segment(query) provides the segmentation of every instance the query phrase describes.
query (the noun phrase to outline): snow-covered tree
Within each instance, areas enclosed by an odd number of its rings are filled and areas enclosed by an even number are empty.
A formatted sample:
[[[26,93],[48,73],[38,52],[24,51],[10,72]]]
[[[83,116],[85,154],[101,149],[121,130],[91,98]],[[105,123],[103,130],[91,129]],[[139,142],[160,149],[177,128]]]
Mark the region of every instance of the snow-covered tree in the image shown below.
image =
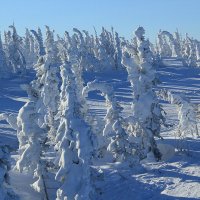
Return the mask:
[[[174,37],[174,42],[176,47],[176,51],[179,53],[176,55],[180,55],[178,56],[182,58],[182,44],[183,46],[182,42],[182,38],[179,32],[178,31],[178,30],[174,32],[174,36],[173,39]]]
[[[0,36],[0,75],[1,79],[2,77],[4,78],[8,76],[9,74],[9,69],[7,65],[5,52],[4,51],[2,42],[1,38],[1,34]]]
[[[61,92],[63,97],[61,104],[63,104],[63,111],[61,117],[60,125],[58,129],[58,133],[59,137],[63,136],[61,142],[59,146],[60,150],[59,169],[58,173],[56,175],[56,180],[61,181],[61,186],[57,192],[57,199],[60,200],[67,199],[71,200],[78,199],[91,199],[91,195],[93,190],[92,183],[92,176],[91,169],[90,165],[93,147],[92,148],[91,133],[91,129],[84,120],[81,111],[81,106],[78,100],[79,98],[77,90],[77,86],[74,75],[72,71],[72,65],[67,61],[65,56],[63,59],[63,64],[61,67],[61,75],[63,82],[67,86],[61,88],[65,90]]]
[[[197,66],[197,62],[198,58],[197,60],[196,45],[196,41],[192,39],[187,35],[189,34],[186,34],[186,37],[184,41],[183,42],[183,46],[182,48],[184,61],[187,66],[195,67]]]
[[[149,152],[152,152],[157,160],[161,159],[161,155],[157,147],[154,137],[160,137],[160,129],[162,117],[160,106],[157,99],[154,90],[153,92],[153,87],[155,84],[155,70],[152,64],[152,53],[149,47],[149,43],[144,37],[145,32],[143,27],[139,27],[135,32],[137,44],[137,48],[135,53],[135,49],[125,49],[123,55],[123,63],[126,68],[128,72],[128,77],[132,87],[134,99],[133,102],[133,116],[134,120],[138,123],[142,130],[139,136],[139,144],[142,152],[141,154],[143,158],[146,157]]]
[[[26,70],[26,62],[23,54],[21,50],[22,40],[17,33],[16,29],[14,25],[10,26],[9,26],[12,30],[12,34],[8,44],[8,58],[12,68],[12,72],[15,73],[24,74]]]
[[[121,42],[119,36],[119,35],[116,31],[115,33],[115,53],[114,58],[115,62],[115,66],[117,69],[121,67],[122,53]]]
[[[171,52],[170,46],[167,42],[165,35],[163,35],[161,29],[159,33],[158,32],[157,44],[158,50],[160,57],[170,57],[172,54],[172,50]]]
[[[132,166],[136,164],[138,160],[137,159],[137,155],[135,155],[136,152],[134,144],[130,140],[129,142],[129,138],[128,134],[123,126],[123,119],[120,115],[121,111],[123,110],[122,108],[117,102],[115,98],[113,90],[110,88],[108,88],[107,92],[105,95],[106,101],[109,107],[106,114],[105,119],[106,123],[103,131],[103,135],[105,138],[106,136],[109,143],[107,147],[108,151],[112,152],[114,159],[114,161],[119,161],[117,162],[125,163],[125,162],[130,166]],[[106,141],[104,145],[105,146],[106,145]]]
[[[26,62],[30,60],[31,60],[30,57],[31,56],[30,53],[31,53],[30,50],[31,50],[30,43],[30,36],[31,36],[29,31],[30,30],[26,29],[25,36],[23,43],[23,49],[22,49],[24,57],[25,57]],[[29,65],[28,62],[27,64]],[[32,64],[31,62],[30,64]]]
[[[45,107],[46,112],[44,118],[45,122],[45,126],[46,126],[48,130],[48,134],[50,138],[53,138],[50,140],[54,140],[55,136],[56,136],[56,132],[58,124],[57,120],[55,118],[58,111],[59,101],[59,91],[58,87],[59,83],[59,80],[57,76],[58,68],[52,64],[50,60],[49,55],[48,55],[44,58],[46,58],[45,63],[40,67],[44,68],[44,75],[43,73],[44,79],[44,83],[45,83],[41,90],[41,97],[43,101],[43,103]]]
[[[48,124],[48,112],[48,107],[50,104],[46,105],[50,101],[42,93],[46,89],[47,95],[51,95],[48,92],[50,82],[46,80],[51,78],[50,73],[47,77],[49,67],[48,63],[47,56],[41,56],[38,61],[38,62],[34,68],[36,71],[36,79],[32,81],[30,85],[25,88],[26,89],[30,99],[30,101],[28,102],[20,109],[17,120],[18,127],[18,131],[19,147],[20,157],[16,164],[16,168],[20,171],[28,171],[33,174],[36,179],[32,186],[35,189],[45,194],[44,186],[43,182],[43,178],[46,174],[48,159],[45,158],[46,144],[48,140],[48,135],[49,131]],[[45,81],[48,82],[45,89]]]
[[[110,151],[113,155],[114,159],[114,161],[118,161],[123,163],[126,162],[129,166],[133,166],[135,161],[136,164],[136,158],[134,154],[134,144],[128,141],[128,135],[125,130],[122,124],[123,124],[123,120],[121,116],[120,115],[121,110],[122,112],[122,107],[117,103],[112,87],[103,83],[101,83],[96,80],[92,82],[88,82],[83,91],[84,96],[87,97],[88,93],[91,91],[96,91],[94,90],[100,91],[105,98],[107,106],[108,106],[107,111],[107,113],[104,120],[105,120],[105,125],[103,130],[102,131],[101,135],[97,135],[98,141],[98,151],[99,157],[105,157],[106,151],[106,150]]]
[[[169,40],[169,44],[171,49],[172,55],[170,56],[175,57],[176,57],[180,58],[181,56],[180,48],[179,47],[179,43],[177,43],[177,42],[174,38],[172,34],[167,31],[163,31],[162,30],[161,35],[166,36]]]
[[[35,30],[31,30],[31,32],[33,35],[35,39],[34,42],[34,53],[36,53],[38,58],[41,56],[45,55],[45,51],[43,43],[43,39],[40,33],[39,35]]]
[[[56,43],[54,40],[54,35],[53,30],[52,32],[48,26],[46,26],[46,38],[44,44],[45,42],[45,51],[49,58],[51,63],[55,65],[56,63],[57,65],[59,61],[58,60],[58,51]]]
[[[190,41],[189,46],[190,50],[188,60],[188,65],[194,67],[198,66],[197,65],[197,60],[196,53],[195,42],[191,40]]]
[[[200,42],[198,41],[196,41],[196,43],[195,48],[196,52],[197,66],[200,67]]]
[[[26,28],[25,36],[23,40],[22,50],[24,57],[26,61],[27,68],[32,68],[35,63],[36,65],[37,59],[37,55],[35,51],[34,50],[34,43],[35,45],[34,39],[29,30],[27,29]]]
[[[38,98],[37,96],[33,96],[31,100],[32,101],[27,102],[20,110],[17,119],[18,131],[17,135],[19,142],[19,149],[20,157],[17,162],[16,165],[16,169],[20,171],[20,172],[25,171],[29,171],[33,173],[35,169],[36,169],[40,159],[41,147],[40,143],[42,142],[42,133],[41,128],[37,125],[38,116],[36,108],[36,104],[33,100],[34,98]],[[35,89],[29,88],[29,93],[33,95],[37,95],[36,91],[33,90]]]
[[[103,157],[104,157],[108,146],[111,139],[112,138],[110,137],[115,135],[113,129],[112,131],[112,126],[114,123],[115,122],[112,117],[116,116],[116,112],[117,114],[118,110],[115,111],[114,108],[116,108],[117,106],[116,102],[113,102],[114,106],[115,107],[113,108],[112,104],[113,92],[112,88],[104,83],[100,83],[96,80],[92,81],[94,82],[88,82],[86,86],[83,89],[83,94],[84,98],[87,98],[90,91],[100,91],[102,95],[105,98],[107,106],[108,106],[107,111],[107,113],[104,120],[105,120],[105,124],[103,128],[103,129],[97,125],[101,124],[100,123],[98,119],[98,123],[96,125],[98,130],[99,129],[103,132],[97,132],[97,134],[96,136],[98,140],[97,145],[98,156]]]
[[[17,134],[19,142],[19,152],[20,156],[16,164],[16,169],[20,171],[20,172],[27,171],[33,175],[36,180],[31,186],[37,191],[43,193],[41,194],[46,195],[45,189],[44,178],[46,174],[46,167],[48,160],[44,160],[45,158],[44,154],[45,152],[45,147],[48,136],[47,130],[45,126],[44,127],[45,122],[44,117],[45,112],[44,105],[41,96],[41,92],[39,89],[42,83],[38,81],[41,80],[39,75],[37,80],[32,81],[30,85],[25,87],[29,96],[30,101],[25,104],[20,110],[17,118],[18,132]]]
[[[159,92],[159,96],[164,100],[169,102],[177,107],[178,117],[179,122],[176,136],[180,138],[183,138],[191,136],[195,138],[199,136],[197,122],[197,109],[196,105],[191,103],[183,94],[174,93],[168,90],[162,90]]]

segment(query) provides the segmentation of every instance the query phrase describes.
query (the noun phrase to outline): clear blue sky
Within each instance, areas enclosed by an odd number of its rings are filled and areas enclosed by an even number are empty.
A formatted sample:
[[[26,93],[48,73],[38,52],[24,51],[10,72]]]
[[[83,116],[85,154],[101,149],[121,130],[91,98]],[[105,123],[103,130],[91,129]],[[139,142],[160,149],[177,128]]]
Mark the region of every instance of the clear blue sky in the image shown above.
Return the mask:
[[[132,38],[132,32],[140,25],[146,29],[147,37],[154,41],[155,36],[159,29],[173,31],[177,28],[184,34],[187,32],[192,36],[200,40],[200,0],[0,0],[0,30],[1,32],[6,29],[14,21],[18,31],[20,34],[24,33],[26,27],[32,29],[37,28],[39,25],[42,29],[44,25],[48,25],[58,33],[61,34],[66,30],[70,31],[74,26],[81,30],[85,29],[93,32],[93,26],[95,26],[98,31],[103,26],[109,29],[112,25],[123,37]]]

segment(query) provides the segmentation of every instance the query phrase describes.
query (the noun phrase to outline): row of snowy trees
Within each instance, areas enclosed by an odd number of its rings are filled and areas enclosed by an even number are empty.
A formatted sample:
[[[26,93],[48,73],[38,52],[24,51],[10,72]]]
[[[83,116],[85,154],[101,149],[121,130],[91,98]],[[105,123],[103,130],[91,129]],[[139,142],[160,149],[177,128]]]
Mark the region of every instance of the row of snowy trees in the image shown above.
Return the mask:
[[[197,40],[188,36],[188,34],[187,33],[184,39],[178,31],[177,31],[173,34],[172,34],[167,31],[160,31],[158,34],[156,43],[154,51],[156,57],[161,59],[164,57],[174,57],[180,59],[182,59],[184,65],[186,66],[199,67],[200,65],[200,41]]]
[[[60,53],[59,48],[64,48],[68,51],[77,51],[79,55],[83,59],[81,61],[84,67],[84,70],[88,70],[99,71],[105,69],[121,68],[122,49],[121,46],[123,41],[126,41],[119,37],[118,33],[113,30],[109,31],[102,27],[102,32],[98,36],[95,30],[95,35],[90,35],[86,30],[80,31],[74,27],[72,36],[66,31],[63,37],[57,35],[57,38],[55,40],[55,35],[53,31],[46,25],[45,36],[44,38],[42,34],[40,27],[37,31],[27,29],[24,37],[19,36],[14,25],[11,25],[9,31],[4,31],[4,41],[0,40],[0,77],[6,77],[14,73],[18,73],[22,74],[26,72],[26,68],[31,68],[35,64],[36,64],[39,57],[48,53],[47,51],[51,51],[51,59],[53,59],[55,64],[61,65],[62,61],[59,54]]]
[[[131,43],[118,35],[119,34],[112,29],[108,32],[104,27],[99,35],[95,31],[95,35],[90,35],[88,31],[81,31],[75,28],[74,27],[73,32],[71,35],[66,31],[63,37],[57,35],[55,40],[55,33],[46,25],[45,36],[43,37],[40,27],[38,30],[30,30],[26,29],[25,36],[19,36],[14,25],[11,25],[9,30],[4,32],[4,40],[0,39],[0,77],[6,77],[16,73],[19,74],[25,74],[26,70],[36,64],[40,55],[45,55],[51,48],[51,57],[57,65],[61,65],[62,61],[59,54],[59,49],[64,48],[68,51],[77,51],[82,60],[81,60],[84,70],[100,71],[114,69],[122,69],[122,52],[123,46],[127,46]],[[166,31],[159,31],[155,46],[151,42],[150,47],[153,53],[154,60],[161,59],[164,57],[176,57],[183,60],[184,65],[191,66],[200,66],[200,42],[197,40],[189,37],[187,34],[185,38],[182,38],[178,31],[174,33],[174,35]],[[136,44],[135,40],[132,42]]]
[[[59,182],[59,186],[57,189],[57,199],[62,200],[66,199],[70,200],[79,199],[95,199],[98,194],[95,182],[98,178],[100,173],[92,167],[95,161],[100,159],[103,160],[110,154],[112,162],[119,162],[128,167],[132,167],[139,164],[139,162],[150,155],[154,156],[156,160],[160,160],[162,156],[157,147],[155,137],[160,137],[160,128],[163,120],[162,111],[153,88],[156,84],[155,69],[153,65],[153,54],[150,49],[150,42],[144,38],[145,30],[140,26],[135,32],[134,43],[127,43],[121,50],[122,63],[127,71],[133,94],[132,115],[123,119],[121,114],[122,108],[117,101],[112,86],[96,81],[85,83],[82,74],[86,66],[92,63],[95,69],[99,67],[99,62],[94,63],[85,46],[85,37],[75,28],[75,34],[64,41],[61,38],[57,49],[53,43],[53,32],[48,29],[47,33],[47,38],[44,46],[37,32],[33,32],[38,45],[38,60],[34,68],[36,72],[36,79],[24,88],[27,92],[30,100],[20,110],[17,119],[17,134],[19,141],[19,151],[20,157],[16,164],[16,168],[20,171],[28,171],[33,174],[35,181],[32,185],[35,190],[45,195],[48,200],[48,195],[45,180],[49,173],[55,173],[55,182]],[[88,93],[94,90],[99,90],[106,99],[107,111],[103,124],[95,115],[88,114],[87,97]],[[99,60],[101,64],[107,63],[106,66],[111,60],[110,54],[106,54],[109,57],[105,60],[105,55]],[[104,29],[100,41],[111,36]],[[50,152],[54,154],[55,162],[47,156]],[[99,44],[111,44],[108,40]],[[59,55],[59,62],[58,63],[55,55]],[[103,49],[110,48],[106,45]]]

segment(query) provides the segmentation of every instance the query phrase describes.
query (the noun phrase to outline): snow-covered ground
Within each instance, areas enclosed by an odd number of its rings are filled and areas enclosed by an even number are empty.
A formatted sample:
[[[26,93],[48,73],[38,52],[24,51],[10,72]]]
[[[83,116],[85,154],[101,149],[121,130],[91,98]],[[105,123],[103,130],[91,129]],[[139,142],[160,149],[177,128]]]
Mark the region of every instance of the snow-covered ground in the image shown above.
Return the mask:
[[[124,169],[121,165],[107,163],[102,165],[98,163],[95,167],[101,168],[104,173],[104,179],[98,183],[100,185],[102,193],[101,200],[137,200],[150,199],[154,200],[161,199],[166,200],[196,199],[200,199],[200,139],[194,139],[188,138],[183,141],[178,141],[174,136],[178,123],[176,107],[164,102],[163,107],[167,114],[167,122],[174,125],[171,128],[162,128],[162,135],[165,140],[158,140],[159,147],[163,154],[163,160],[160,162],[153,162],[150,158],[143,162],[142,167],[130,169]],[[200,69],[194,68],[188,68],[181,66],[180,62],[172,59],[163,61],[164,65],[158,69],[158,74],[162,83],[158,85],[158,88],[166,88],[178,92],[185,93],[188,98],[194,103],[200,103]],[[27,100],[25,92],[21,89],[20,85],[31,80],[32,75],[24,80],[14,78],[10,80],[1,80],[0,85],[0,113],[7,112],[12,112],[16,113]],[[130,86],[127,80],[127,72],[120,73],[116,71],[111,73],[95,74],[95,76],[99,81],[113,83],[117,99],[124,108],[123,115],[131,115],[130,105],[132,97],[131,93]],[[29,185],[33,181],[30,175],[17,173],[13,168],[10,172],[11,182],[11,186],[22,200],[37,200],[41,199],[40,195],[33,190]],[[5,121],[0,121],[0,142],[8,145],[13,149],[12,158],[13,167],[17,156],[16,150],[18,145],[16,133]],[[106,113],[104,98],[99,95],[98,92],[90,92],[88,102],[91,112],[95,112],[102,120]],[[86,82],[94,79],[94,74],[85,74],[84,77]],[[180,152],[176,150],[181,147],[189,150],[185,152]]]

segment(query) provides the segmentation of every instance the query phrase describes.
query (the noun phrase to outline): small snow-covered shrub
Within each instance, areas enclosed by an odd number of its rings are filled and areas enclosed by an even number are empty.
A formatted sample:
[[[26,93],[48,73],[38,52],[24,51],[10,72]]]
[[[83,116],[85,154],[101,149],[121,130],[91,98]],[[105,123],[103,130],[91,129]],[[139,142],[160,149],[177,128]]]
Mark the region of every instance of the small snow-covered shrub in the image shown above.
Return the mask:
[[[130,166],[132,166],[137,163],[137,159],[134,153],[135,151],[134,147],[135,147],[128,139],[128,135],[125,130],[123,126],[123,119],[120,115],[121,111],[123,110],[122,108],[116,100],[113,89],[111,86],[104,83],[101,83],[96,80],[92,81],[94,82],[89,82],[88,81],[87,86],[84,87],[83,92],[83,93],[85,97],[87,96],[89,91],[93,91],[96,90],[100,91],[105,98],[106,102],[107,107],[108,106],[106,115],[104,119],[105,121],[105,125],[103,130],[100,136],[98,135],[97,134],[98,142],[98,153],[100,157],[105,157],[106,151],[110,151],[113,155],[114,161],[123,162],[121,163],[126,163]]]

